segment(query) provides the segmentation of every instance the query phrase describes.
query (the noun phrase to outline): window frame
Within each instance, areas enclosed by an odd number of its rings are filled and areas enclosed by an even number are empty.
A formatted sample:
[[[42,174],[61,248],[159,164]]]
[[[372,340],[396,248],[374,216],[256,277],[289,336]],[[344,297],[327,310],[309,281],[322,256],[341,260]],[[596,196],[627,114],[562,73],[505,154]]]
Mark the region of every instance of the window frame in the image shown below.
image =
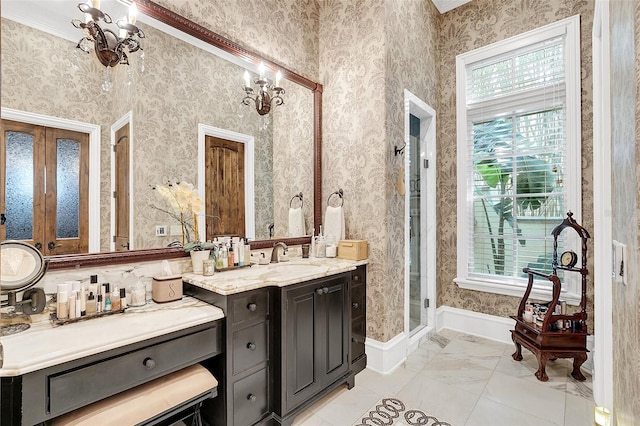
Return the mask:
[[[558,37],[564,34],[565,90],[564,102],[565,112],[566,157],[564,174],[566,201],[566,208],[573,212],[575,221],[581,222],[581,95],[580,40],[580,16],[576,15],[456,56],[457,133],[457,275],[454,281],[460,288],[512,296],[522,297],[526,287],[526,279],[517,279],[509,277],[487,279],[469,276],[468,265],[471,258],[470,247],[468,240],[468,223],[473,217],[473,208],[471,182],[473,174],[471,159],[467,150],[470,121],[469,108],[467,104],[467,82],[468,68],[472,65],[505,55],[509,52],[525,48],[529,45]],[[561,298],[571,305],[580,305],[580,283],[575,274],[566,274],[563,283]],[[551,286],[535,282],[530,297],[536,299],[548,299],[551,295]],[[567,235],[566,246],[578,252],[580,248],[579,240],[573,235]],[[499,110],[507,114],[518,112],[510,102],[501,99],[497,104],[504,103],[504,109]],[[535,102],[537,98],[534,92],[530,101]],[[528,95],[519,95],[520,99]]]

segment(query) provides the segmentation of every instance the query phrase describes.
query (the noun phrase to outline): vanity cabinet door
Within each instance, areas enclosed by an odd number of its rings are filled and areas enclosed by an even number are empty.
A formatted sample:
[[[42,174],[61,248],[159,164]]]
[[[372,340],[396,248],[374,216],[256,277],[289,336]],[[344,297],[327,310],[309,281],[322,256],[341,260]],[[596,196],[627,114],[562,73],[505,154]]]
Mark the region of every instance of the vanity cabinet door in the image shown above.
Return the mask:
[[[282,365],[283,382],[285,386],[284,397],[285,412],[288,412],[315,395],[328,385],[341,378],[348,370],[348,323],[347,294],[348,282],[344,275],[337,278],[316,281],[284,290],[285,309],[282,334],[285,344]]]

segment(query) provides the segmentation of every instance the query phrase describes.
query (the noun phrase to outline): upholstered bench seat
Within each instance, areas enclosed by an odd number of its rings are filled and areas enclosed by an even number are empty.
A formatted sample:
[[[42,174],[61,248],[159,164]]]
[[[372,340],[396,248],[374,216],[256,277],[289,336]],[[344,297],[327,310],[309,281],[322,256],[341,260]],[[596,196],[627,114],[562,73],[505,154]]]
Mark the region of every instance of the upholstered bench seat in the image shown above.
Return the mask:
[[[68,413],[53,420],[52,425],[76,426],[139,425],[151,425],[161,421],[189,407],[196,407],[195,414],[199,415],[197,407],[203,400],[217,396],[218,383],[208,370],[197,364],[175,372]]]

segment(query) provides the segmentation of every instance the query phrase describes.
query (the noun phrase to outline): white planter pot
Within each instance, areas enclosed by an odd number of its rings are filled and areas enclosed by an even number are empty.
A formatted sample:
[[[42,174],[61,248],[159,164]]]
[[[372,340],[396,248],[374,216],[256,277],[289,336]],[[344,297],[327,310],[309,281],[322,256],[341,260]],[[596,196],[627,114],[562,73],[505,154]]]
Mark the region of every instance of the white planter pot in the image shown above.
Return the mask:
[[[193,272],[196,274],[203,274],[203,262],[209,258],[210,254],[210,250],[203,250],[201,251],[192,251],[190,252],[192,263]]]

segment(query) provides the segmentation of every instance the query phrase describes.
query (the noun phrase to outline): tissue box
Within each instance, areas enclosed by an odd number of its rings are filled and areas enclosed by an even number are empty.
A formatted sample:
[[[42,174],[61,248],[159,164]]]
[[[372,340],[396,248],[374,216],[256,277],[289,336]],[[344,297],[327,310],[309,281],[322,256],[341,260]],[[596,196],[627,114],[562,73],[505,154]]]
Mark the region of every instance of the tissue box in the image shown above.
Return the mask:
[[[152,286],[152,298],[154,302],[161,303],[173,301],[181,299],[183,294],[183,290],[182,275],[174,275],[172,276],[161,276],[153,277]]]
[[[368,248],[366,240],[340,240],[338,243],[338,250],[337,257],[342,259],[357,260],[362,260],[367,259],[368,255]]]

